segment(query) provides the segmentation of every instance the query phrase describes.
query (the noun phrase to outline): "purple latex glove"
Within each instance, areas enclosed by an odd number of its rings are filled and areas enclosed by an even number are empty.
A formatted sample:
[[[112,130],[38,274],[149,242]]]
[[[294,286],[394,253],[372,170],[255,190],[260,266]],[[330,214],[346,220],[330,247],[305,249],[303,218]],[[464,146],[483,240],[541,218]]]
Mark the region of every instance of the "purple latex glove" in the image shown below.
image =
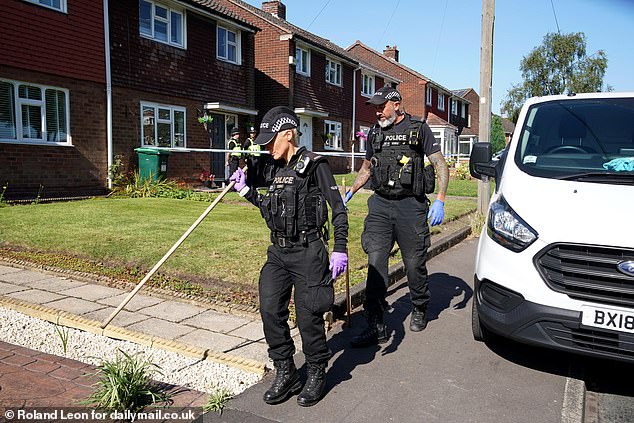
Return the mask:
[[[432,204],[428,214],[428,218],[430,219],[430,225],[435,226],[441,224],[444,218],[444,202],[439,200],[435,200]]]
[[[332,279],[336,279],[340,275],[345,272],[348,262],[348,257],[346,253],[337,252],[333,252],[330,257],[330,264],[329,268],[332,272]]]
[[[246,185],[246,176],[242,170],[242,169],[238,168],[231,176],[229,179],[229,181],[235,182],[234,187],[233,185],[234,190],[238,191],[239,193]]]

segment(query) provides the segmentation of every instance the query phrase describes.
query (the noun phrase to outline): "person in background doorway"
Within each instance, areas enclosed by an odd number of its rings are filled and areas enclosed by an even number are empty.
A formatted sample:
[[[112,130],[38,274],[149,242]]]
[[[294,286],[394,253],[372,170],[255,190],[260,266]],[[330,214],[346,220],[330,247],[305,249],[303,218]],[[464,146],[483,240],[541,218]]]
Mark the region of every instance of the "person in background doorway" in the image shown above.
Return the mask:
[[[239,162],[241,157],[241,153],[239,152],[241,149],[241,144],[239,140],[240,132],[238,128],[234,127],[231,131],[231,136],[227,143],[227,150],[232,150],[234,151],[227,153],[226,159],[226,166],[229,166],[229,174],[232,175],[239,166]]]
[[[245,141],[242,147],[242,150],[247,150],[251,153],[245,153],[244,157],[247,167],[247,180],[250,186],[257,187],[258,181],[261,146],[255,142],[256,133],[255,129],[252,125],[249,129],[249,137]]]

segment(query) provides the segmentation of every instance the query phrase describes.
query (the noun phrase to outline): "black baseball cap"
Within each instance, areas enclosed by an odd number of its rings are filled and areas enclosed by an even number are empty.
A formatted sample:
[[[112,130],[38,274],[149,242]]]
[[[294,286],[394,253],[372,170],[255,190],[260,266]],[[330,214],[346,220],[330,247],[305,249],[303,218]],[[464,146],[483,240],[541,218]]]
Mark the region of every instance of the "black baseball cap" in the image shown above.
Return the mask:
[[[254,141],[256,144],[265,145],[269,143],[275,136],[280,131],[299,127],[299,121],[295,113],[290,108],[283,106],[278,106],[269,110],[264,116],[260,125],[260,131]]]
[[[369,104],[380,105],[385,103],[388,101],[394,101],[394,102],[402,100],[401,96],[397,89],[393,88],[389,86],[384,86],[375,92],[371,99],[367,100],[365,104]]]

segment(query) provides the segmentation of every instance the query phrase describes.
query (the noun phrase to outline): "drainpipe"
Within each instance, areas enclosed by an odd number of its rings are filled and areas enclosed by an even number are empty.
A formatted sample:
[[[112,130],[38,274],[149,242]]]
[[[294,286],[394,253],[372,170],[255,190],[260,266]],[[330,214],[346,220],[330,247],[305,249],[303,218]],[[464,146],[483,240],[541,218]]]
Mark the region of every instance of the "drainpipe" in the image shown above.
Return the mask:
[[[105,53],[106,75],[107,116],[106,128],[107,142],[107,181],[108,189],[112,189],[112,180],[110,174],[110,170],[113,163],[113,150],[112,127],[112,87],[111,78],[110,55],[109,27],[108,0],[104,0],[103,4],[104,12],[104,31]]]
[[[361,66],[355,68],[353,72],[353,99],[352,122],[352,126],[351,137],[352,141],[356,140],[355,139],[356,127],[356,94],[357,90],[356,85],[356,75],[357,71],[361,70]],[[354,145],[354,141],[351,144],[351,172],[354,172],[355,166]]]

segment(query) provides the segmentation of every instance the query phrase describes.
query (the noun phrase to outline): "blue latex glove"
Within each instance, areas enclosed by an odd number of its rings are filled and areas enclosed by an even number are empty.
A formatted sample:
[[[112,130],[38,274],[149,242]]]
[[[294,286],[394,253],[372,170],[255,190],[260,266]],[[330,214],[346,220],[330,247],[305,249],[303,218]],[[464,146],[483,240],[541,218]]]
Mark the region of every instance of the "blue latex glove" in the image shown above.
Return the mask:
[[[428,215],[428,219],[430,219],[430,225],[435,226],[441,224],[444,218],[444,202],[439,200],[435,200],[432,204],[429,211]]]
[[[239,192],[246,186],[246,176],[242,170],[242,169],[238,168],[231,176],[228,181],[235,182],[233,189]]]
[[[340,275],[345,272],[348,262],[348,257],[346,253],[337,252],[333,252],[330,257],[330,264],[329,268],[332,272],[332,279],[336,279]]]
[[[344,200],[344,204],[348,204],[346,203],[352,198],[353,194],[351,190],[348,190],[345,195]]]

